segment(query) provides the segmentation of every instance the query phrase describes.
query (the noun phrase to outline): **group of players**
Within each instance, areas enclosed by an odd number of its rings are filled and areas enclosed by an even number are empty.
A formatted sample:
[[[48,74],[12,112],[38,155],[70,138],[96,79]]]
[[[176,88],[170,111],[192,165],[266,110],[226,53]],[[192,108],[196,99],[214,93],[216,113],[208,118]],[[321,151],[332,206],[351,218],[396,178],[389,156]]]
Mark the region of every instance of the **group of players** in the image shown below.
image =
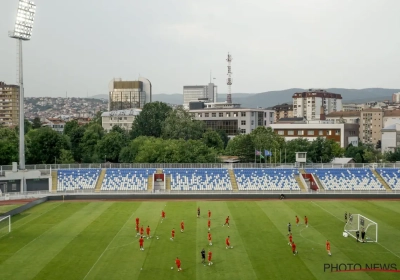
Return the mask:
[[[144,237],[148,239],[151,238],[151,230],[149,226],[147,226],[146,231],[146,236],[144,236],[144,227],[139,225],[140,220],[137,216],[136,221],[136,236],[139,236],[139,249],[144,252]],[[211,223],[211,212],[212,211],[208,210],[208,220],[207,224],[208,228],[208,241],[210,246],[212,246]],[[212,258],[212,252],[209,248],[207,258],[209,266],[213,265]],[[177,257],[175,261],[177,268],[178,272],[182,271],[181,264],[181,260]],[[230,243],[230,235],[225,239],[226,249],[233,248]],[[203,248],[201,252],[202,262],[204,265],[206,261],[206,252],[204,248]],[[162,210],[161,215],[161,224],[167,216],[164,210]],[[181,232],[182,234],[185,229],[185,225],[183,219],[180,224]],[[171,236],[170,240],[173,241],[175,237],[175,230],[174,227],[171,231]],[[229,222],[230,218],[228,215],[223,226],[227,225],[229,229],[230,226]],[[197,212],[197,218],[200,218],[200,207],[198,207]]]
[[[360,242],[364,243],[366,242],[365,237],[365,233],[366,235],[365,230],[363,226],[361,229],[361,234],[359,230],[356,231],[356,242]],[[345,212],[344,217],[345,219],[345,223],[349,223],[352,224],[353,220],[353,215],[350,213]],[[360,234],[361,235],[361,239],[360,236]]]
[[[294,256],[298,254],[298,252],[296,249],[296,245],[294,241],[293,242],[293,237],[291,228],[292,226],[290,222],[288,224],[288,236],[289,240],[288,245],[291,246],[292,250],[292,252]],[[329,256],[331,256],[330,245],[330,244],[329,240],[326,240],[326,249]],[[299,226],[300,219],[296,214],[295,218],[296,222],[296,226]],[[306,216],[304,216],[304,222],[306,227],[308,227],[308,217]]]

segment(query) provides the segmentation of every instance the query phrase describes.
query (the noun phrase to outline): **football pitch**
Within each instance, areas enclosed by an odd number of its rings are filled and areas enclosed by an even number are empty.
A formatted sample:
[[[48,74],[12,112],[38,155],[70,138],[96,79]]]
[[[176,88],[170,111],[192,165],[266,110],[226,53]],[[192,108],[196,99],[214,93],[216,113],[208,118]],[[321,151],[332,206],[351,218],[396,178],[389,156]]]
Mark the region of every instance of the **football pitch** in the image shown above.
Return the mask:
[[[391,265],[390,269],[400,269],[400,202],[379,200],[344,200],[340,201],[328,200],[303,201],[289,200],[266,200],[260,201],[94,201],[46,202],[12,218],[12,233],[5,232],[4,223],[0,225],[0,279],[147,279],[341,279],[399,279],[400,273],[378,271],[334,272],[329,267],[342,264],[359,264],[363,270],[368,265],[382,266]],[[379,224],[379,243],[359,243],[353,238],[342,237],[345,211],[364,215]],[[150,225],[152,238],[144,241],[144,251],[140,251],[135,228],[135,220],[138,216],[144,228]],[[288,221],[292,223],[293,240],[297,245],[298,254],[294,256],[288,243],[287,230]],[[203,248],[213,252],[213,266],[202,265],[200,252]],[[213,246],[208,245],[207,209],[212,211],[211,228]],[[331,242],[332,256],[328,256],[324,246],[327,239]],[[183,271],[178,272],[174,262],[177,256],[181,260]],[[233,249],[225,249],[225,239],[229,235]],[[164,208],[167,218],[161,223],[160,213]],[[223,226],[226,216],[230,216],[230,227]],[[184,233],[179,232],[182,219],[186,225]],[[300,217],[301,225],[295,226],[295,215]],[[305,215],[309,218],[309,226],[305,227],[303,219]],[[174,241],[170,240],[173,227],[176,232]],[[201,217],[197,218],[197,207],[201,207]]]

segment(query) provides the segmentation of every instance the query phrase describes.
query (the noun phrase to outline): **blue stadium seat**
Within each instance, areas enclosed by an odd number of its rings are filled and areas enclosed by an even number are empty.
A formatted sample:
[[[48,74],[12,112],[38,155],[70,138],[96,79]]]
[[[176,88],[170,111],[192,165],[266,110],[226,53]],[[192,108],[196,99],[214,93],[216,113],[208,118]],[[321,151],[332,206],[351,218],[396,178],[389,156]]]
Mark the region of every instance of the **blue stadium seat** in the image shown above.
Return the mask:
[[[102,183],[101,190],[118,191],[124,191],[128,190],[139,191],[143,191],[147,190],[148,183],[148,179],[149,175],[156,173],[156,169],[118,169],[107,169],[105,176]]]
[[[397,168],[377,168],[376,171],[386,182],[393,190],[399,190],[400,188],[400,170]]]
[[[353,168],[349,169],[343,168],[334,168],[330,169],[307,169],[306,172],[311,173],[317,175],[319,179],[324,185],[327,190],[380,190],[385,191],[385,189],[379,181],[374,175],[370,169],[360,168]]]
[[[101,170],[102,169],[68,169],[66,170],[58,170],[57,173],[58,178],[57,187],[57,191],[68,191],[83,190],[87,190],[94,189],[98,180]]]
[[[189,168],[187,169],[173,168],[171,169],[164,169],[163,172],[167,175],[171,175],[171,190],[191,190],[200,191],[223,190],[232,190],[232,187],[228,170],[226,169]]]
[[[294,176],[299,174],[298,169],[264,169],[244,168],[242,169],[234,169],[236,180],[239,190],[269,190],[273,191],[288,190],[300,190],[297,182]]]

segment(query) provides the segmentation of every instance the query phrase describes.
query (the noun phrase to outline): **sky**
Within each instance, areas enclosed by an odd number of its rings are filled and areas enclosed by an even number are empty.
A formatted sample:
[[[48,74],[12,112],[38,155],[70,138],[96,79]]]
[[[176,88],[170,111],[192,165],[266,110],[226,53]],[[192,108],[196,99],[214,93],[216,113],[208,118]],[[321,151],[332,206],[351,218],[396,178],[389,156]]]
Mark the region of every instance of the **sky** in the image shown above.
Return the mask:
[[[182,93],[183,85],[199,85],[208,83],[210,79],[210,70],[220,93],[226,93],[227,64],[226,59],[228,52],[232,53],[233,93],[254,93],[298,87],[303,88],[366,88],[371,87],[400,88],[400,16],[400,0],[184,0],[144,0],[140,1],[124,0],[70,0],[66,1],[36,0],[37,10],[32,39],[24,44],[24,79],[26,96],[47,96],[51,97],[68,96],[82,97],[108,93],[108,83],[114,78],[134,80],[141,76],[148,78],[153,84],[153,94],[168,93]],[[8,31],[13,29],[18,4],[18,0],[0,0],[0,80],[10,84],[16,83],[16,41],[8,37]]]

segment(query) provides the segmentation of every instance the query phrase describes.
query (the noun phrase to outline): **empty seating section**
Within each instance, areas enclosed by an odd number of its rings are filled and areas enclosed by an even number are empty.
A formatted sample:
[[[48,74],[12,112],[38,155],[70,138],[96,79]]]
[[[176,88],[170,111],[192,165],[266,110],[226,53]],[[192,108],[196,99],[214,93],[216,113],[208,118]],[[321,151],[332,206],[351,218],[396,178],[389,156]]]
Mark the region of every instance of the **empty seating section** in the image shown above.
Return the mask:
[[[58,170],[57,178],[57,191],[68,191],[83,190],[87,190],[94,189],[95,187],[101,171],[101,169],[69,169],[65,170]]]
[[[400,170],[396,168],[377,168],[376,171],[386,182],[392,189],[400,189]]]
[[[294,175],[298,175],[300,172],[296,169],[244,169],[234,169],[237,184],[239,190],[257,190],[261,191],[275,190],[300,190]]]
[[[232,190],[232,187],[230,179],[228,169],[196,169],[192,168],[184,169],[164,169],[163,172],[167,175],[165,176],[171,175],[171,190],[197,190],[201,191],[214,190]]]
[[[102,183],[101,190],[112,190],[119,191],[124,190],[143,191],[147,190],[148,180],[149,175],[156,173],[156,169],[107,169],[105,176]]]
[[[386,190],[379,181],[373,174],[370,169],[358,168],[347,169],[337,168],[331,169],[310,169],[306,170],[307,173],[311,173],[317,175],[320,181],[323,183],[326,190],[380,190],[384,191]]]

